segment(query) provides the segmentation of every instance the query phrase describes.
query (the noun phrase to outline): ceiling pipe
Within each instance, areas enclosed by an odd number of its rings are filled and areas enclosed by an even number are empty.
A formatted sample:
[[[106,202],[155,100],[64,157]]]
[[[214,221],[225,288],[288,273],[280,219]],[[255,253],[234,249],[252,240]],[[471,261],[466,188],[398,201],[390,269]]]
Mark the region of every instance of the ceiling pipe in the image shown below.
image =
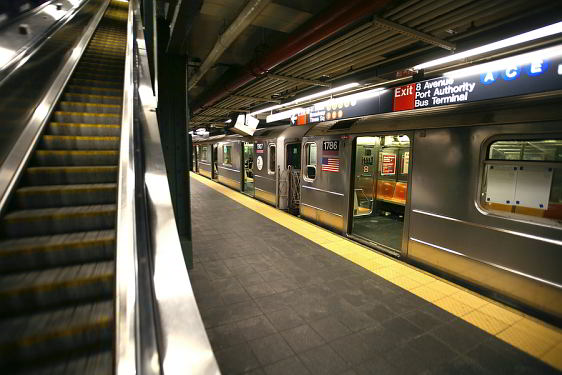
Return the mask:
[[[272,0],[250,0],[234,21],[230,25],[224,33],[220,36],[209,54],[194,75],[190,79],[188,85],[188,90],[191,90],[202,78],[211,67],[215,64],[225,51],[238,37],[255,19],[265,8]]]
[[[221,82],[220,86],[216,87],[207,94],[203,94],[203,98],[194,103],[195,113],[199,112],[201,108],[211,106],[241,87],[255,79],[264,75],[277,66],[321,41],[333,35],[350,24],[360,19],[371,15],[385,6],[393,0],[338,0],[297,29],[281,44],[271,49],[269,54],[255,59],[248,64],[238,76],[226,82]]]

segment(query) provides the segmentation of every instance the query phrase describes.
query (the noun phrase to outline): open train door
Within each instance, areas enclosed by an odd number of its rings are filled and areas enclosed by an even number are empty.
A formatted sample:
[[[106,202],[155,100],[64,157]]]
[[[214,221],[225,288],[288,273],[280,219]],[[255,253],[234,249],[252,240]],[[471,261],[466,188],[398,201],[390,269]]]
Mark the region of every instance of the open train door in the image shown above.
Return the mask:
[[[394,253],[403,254],[407,253],[407,246],[408,228],[407,221],[409,201],[408,196],[410,185],[411,153],[411,134],[397,134],[393,135],[367,136],[356,137],[353,151],[355,166],[352,171],[352,181],[353,187],[351,200],[352,212],[351,234],[363,240],[376,244],[384,250]]]

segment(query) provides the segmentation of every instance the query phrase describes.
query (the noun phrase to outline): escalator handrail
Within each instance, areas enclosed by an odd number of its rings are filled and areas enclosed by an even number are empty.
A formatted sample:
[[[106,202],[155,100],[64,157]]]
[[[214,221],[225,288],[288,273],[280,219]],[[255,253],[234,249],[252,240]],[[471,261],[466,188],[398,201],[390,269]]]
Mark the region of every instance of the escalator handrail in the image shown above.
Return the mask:
[[[138,295],[136,234],[134,222],[135,214],[135,175],[134,130],[134,62],[133,5],[129,2],[126,33],[127,37],[124,77],[119,159],[116,231],[115,308],[115,375],[137,374],[136,318],[138,306]]]
[[[143,244],[136,243],[141,237],[142,229],[135,228],[133,223],[139,222],[130,215],[146,215],[148,226],[152,273],[148,276],[152,287],[152,298],[158,351],[156,367],[162,374],[221,374],[218,367],[197,306],[189,278],[176,225],[156,114],[157,100],[152,89],[150,73],[138,1],[131,0],[129,6],[127,50],[125,73],[118,202],[116,277],[116,350],[115,371],[116,375],[136,373],[141,373],[142,363],[155,358],[142,358],[145,351],[139,336],[146,327],[138,327],[139,316],[146,307],[138,305],[140,300],[146,301],[146,296],[138,296],[139,286],[144,280],[139,280],[139,249]],[[141,163],[143,168],[143,178],[136,177],[137,185],[133,190],[130,186],[135,180],[133,163]],[[146,199],[146,212],[135,212],[135,199]],[[134,149],[142,148],[142,160],[134,160]],[[133,140],[138,138],[140,132],[143,144],[132,146]]]

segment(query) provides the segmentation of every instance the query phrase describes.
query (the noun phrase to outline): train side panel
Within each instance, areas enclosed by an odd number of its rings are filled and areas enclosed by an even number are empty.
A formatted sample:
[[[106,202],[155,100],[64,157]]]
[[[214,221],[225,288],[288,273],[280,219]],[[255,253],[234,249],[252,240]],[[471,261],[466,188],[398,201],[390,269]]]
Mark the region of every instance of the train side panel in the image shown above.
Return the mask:
[[[559,122],[482,126],[423,130],[415,132],[412,176],[413,180],[408,252],[410,258],[436,268],[524,303],[539,310],[562,317],[562,263],[561,250],[562,230],[558,227],[528,221],[520,217],[516,219],[494,214],[481,206],[480,198],[483,175],[483,160],[487,152],[486,143],[495,137],[518,140],[530,136],[548,138],[561,138]]]

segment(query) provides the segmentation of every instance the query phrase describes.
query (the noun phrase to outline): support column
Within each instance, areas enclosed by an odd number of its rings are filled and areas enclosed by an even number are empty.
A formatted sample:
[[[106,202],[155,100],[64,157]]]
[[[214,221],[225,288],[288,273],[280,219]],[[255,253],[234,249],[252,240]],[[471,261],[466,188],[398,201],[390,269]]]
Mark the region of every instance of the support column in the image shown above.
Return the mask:
[[[158,74],[158,109],[159,125],[167,173],[175,216],[185,261],[187,268],[191,269],[193,265],[192,252],[191,221],[190,190],[188,174],[189,170],[190,155],[188,149],[187,123],[188,119],[187,80],[187,56],[173,55],[165,52],[169,37],[169,29],[164,18],[158,18],[157,26],[158,34],[158,62],[157,66]]]

